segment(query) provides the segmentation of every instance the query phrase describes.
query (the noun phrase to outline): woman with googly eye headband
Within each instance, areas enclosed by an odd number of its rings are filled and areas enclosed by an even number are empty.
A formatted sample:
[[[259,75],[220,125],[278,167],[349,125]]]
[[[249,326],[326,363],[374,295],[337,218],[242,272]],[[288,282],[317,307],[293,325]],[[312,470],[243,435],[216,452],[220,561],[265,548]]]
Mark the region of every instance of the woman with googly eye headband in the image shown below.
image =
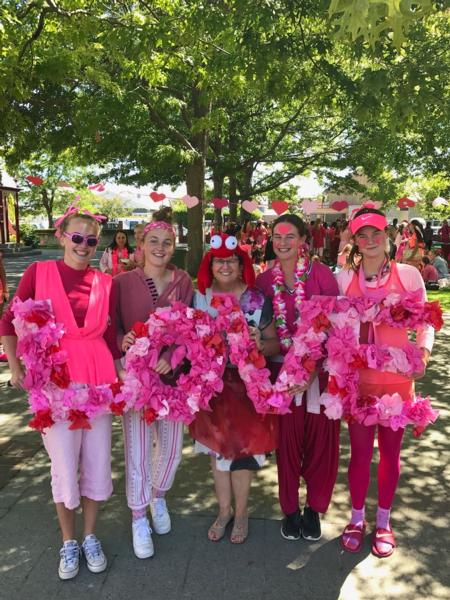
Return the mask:
[[[189,429],[195,441],[195,452],[210,454],[219,508],[219,515],[207,532],[210,541],[217,542],[224,536],[228,523],[234,519],[230,540],[234,544],[242,544],[248,536],[248,518],[247,505],[253,471],[258,470],[265,460],[266,453],[276,449],[278,434],[278,417],[274,415],[258,415],[246,392],[246,388],[235,366],[227,365],[223,378],[223,391],[210,401],[210,411],[199,411]],[[218,314],[212,305],[213,295],[233,295],[239,303],[250,329],[250,336],[264,357],[279,353],[279,344],[275,328],[271,302],[258,290],[254,288],[255,277],[251,259],[239,245],[235,235],[212,235],[209,250],[203,258],[198,275],[198,291],[194,296],[194,307],[209,312],[214,317]],[[230,500],[234,497],[234,513]]]

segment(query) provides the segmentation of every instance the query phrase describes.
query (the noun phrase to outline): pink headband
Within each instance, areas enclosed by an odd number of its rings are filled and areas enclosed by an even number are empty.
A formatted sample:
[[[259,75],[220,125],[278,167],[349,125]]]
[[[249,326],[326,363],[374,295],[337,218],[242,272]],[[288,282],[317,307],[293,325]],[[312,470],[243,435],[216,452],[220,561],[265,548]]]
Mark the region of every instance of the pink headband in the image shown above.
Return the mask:
[[[144,235],[148,232],[155,229],[162,229],[169,232],[175,236],[173,237],[176,237],[176,233],[174,227],[170,224],[164,221],[152,221],[144,227]]]
[[[81,214],[86,215],[92,218],[100,223],[108,218],[100,215],[95,215],[86,209],[79,209],[79,197],[77,197],[74,202],[70,205],[64,214],[55,221],[54,226],[56,229],[55,236],[59,238],[61,235],[60,227],[65,219],[71,215],[77,214]]]
[[[388,225],[386,217],[382,215],[374,213],[366,213],[358,216],[350,221],[350,229],[352,234],[356,234],[359,229],[366,226],[370,226],[375,228],[379,230],[384,230]]]

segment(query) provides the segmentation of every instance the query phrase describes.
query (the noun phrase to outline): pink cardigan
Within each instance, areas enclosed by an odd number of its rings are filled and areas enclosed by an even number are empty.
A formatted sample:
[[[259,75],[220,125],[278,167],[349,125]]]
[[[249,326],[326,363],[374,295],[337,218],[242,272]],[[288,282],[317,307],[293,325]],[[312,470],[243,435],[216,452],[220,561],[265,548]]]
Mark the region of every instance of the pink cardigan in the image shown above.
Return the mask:
[[[190,276],[184,271],[170,264],[168,268],[173,271],[172,279],[162,295],[154,302],[146,281],[146,276],[143,270],[138,267],[131,271],[120,274],[113,279],[113,287],[116,293],[116,307],[118,344],[120,349],[124,335],[131,330],[133,325],[138,321],[145,322],[148,318],[150,313],[154,312],[156,308],[169,306],[175,300],[180,301],[187,305],[191,304],[193,293],[193,288]]]

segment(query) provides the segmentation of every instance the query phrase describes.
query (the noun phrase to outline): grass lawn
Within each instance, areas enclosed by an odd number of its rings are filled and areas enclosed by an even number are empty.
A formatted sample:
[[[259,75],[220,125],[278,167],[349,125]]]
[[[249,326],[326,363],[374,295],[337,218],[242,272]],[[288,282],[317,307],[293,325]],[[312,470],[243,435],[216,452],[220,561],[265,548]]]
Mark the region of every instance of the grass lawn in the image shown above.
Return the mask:
[[[439,300],[443,311],[446,312],[450,312],[450,289],[443,289],[441,290],[427,290],[427,296],[429,301]]]

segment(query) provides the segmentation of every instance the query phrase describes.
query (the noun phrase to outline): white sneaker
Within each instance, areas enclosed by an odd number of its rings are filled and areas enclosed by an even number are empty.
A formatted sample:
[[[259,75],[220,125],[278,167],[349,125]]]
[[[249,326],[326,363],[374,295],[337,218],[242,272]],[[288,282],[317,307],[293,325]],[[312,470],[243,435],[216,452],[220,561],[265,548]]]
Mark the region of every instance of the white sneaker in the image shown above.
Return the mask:
[[[150,508],[152,516],[153,529],[156,533],[160,535],[169,533],[171,530],[171,521],[170,516],[168,512],[166,502],[164,498],[156,498],[151,501]]]
[[[63,580],[67,580],[76,576],[79,571],[79,565],[80,549],[77,540],[66,540],[60,551],[59,577]]]
[[[154,554],[154,547],[151,535],[152,532],[148,520],[145,516],[132,521],[132,528],[133,546],[134,552],[137,558],[143,559],[152,557]]]
[[[99,573],[104,571],[107,566],[107,559],[102,549],[101,544],[94,534],[87,535],[82,545],[82,549],[86,559],[88,569],[94,573]]]

